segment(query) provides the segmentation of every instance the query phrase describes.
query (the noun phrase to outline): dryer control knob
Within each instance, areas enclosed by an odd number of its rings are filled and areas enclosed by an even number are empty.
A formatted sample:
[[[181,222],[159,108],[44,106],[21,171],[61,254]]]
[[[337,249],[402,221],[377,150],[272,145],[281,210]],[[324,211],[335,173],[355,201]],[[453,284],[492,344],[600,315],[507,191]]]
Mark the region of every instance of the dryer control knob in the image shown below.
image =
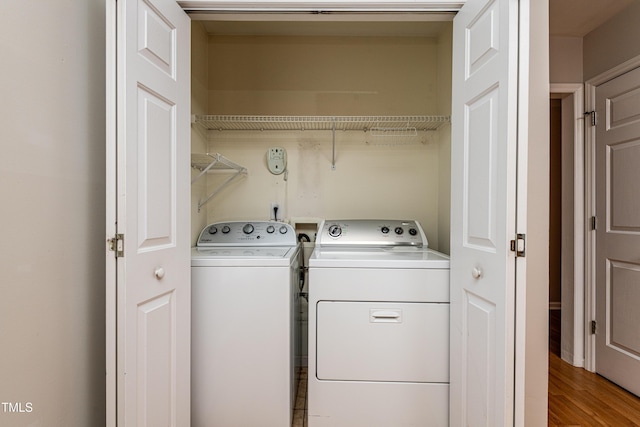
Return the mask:
[[[396,227],[395,230],[394,230],[397,235],[401,235],[405,232],[404,231],[402,227]]]
[[[334,237],[338,237],[341,235],[342,231],[341,227],[338,225],[334,224],[329,227],[328,232],[329,236]]]
[[[279,229],[280,234],[286,234],[288,232],[288,228],[285,226],[281,226]]]
[[[267,233],[271,234],[275,232],[275,227],[271,225],[269,225],[266,230],[267,232]]]
[[[231,231],[229,226],[226,225],[222,227],[222,233],[227,234]]]
[[[418,232],[417,231],[415,228],[411,228],[409,229],[409,233],[412,237],[413,236],[417,235]]]
[[[213,226],[211,226],[208,231],[210,235],[211,234],[216,234],[218,230],[217,227]]]
[[[389,227],[385,226],[384,225],[381,229],[381,232],[384,234],[388,234],[390,230],[389,231]]]
[[[254,226],[251,224],[246,224],[243,228],[243,232],[246,234],[251,234],[254,230]]]

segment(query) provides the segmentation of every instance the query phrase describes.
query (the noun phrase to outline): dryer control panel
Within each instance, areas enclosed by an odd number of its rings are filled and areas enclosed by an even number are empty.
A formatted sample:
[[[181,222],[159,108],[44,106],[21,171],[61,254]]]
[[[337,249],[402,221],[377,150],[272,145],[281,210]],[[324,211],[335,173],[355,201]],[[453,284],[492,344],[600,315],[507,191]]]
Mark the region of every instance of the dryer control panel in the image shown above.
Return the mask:
[[[246,222],[242,221],[233,221],[229,222],[219,222],[208,225],[201,232],[197,242],[197,247],[208,246],[296,246],[297,240],[294,228],[289,224],[279,222],[265,221]]]
[[[400,246],[428,247],[426,237],[419,223],[413,220],[326,220],[321,224],[316,241],[316,245],[324,247],[328,246],[349,247],[377,247]]]

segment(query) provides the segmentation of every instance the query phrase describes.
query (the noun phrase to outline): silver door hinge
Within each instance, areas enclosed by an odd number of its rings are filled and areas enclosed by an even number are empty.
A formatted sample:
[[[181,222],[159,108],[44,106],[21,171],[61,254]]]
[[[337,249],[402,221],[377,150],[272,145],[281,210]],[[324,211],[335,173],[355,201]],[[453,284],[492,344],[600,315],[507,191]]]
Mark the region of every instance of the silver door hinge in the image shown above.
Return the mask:
[[[596,112],[594,111],[590,111],[583,114],[586,116],[590,116],[591,119],[590,124],[591,122],[591,126],[596,126],[597,122]]]
[[[510,241],[510,249],[511,251],[516,253],[516,257],[525,257],[525,251],[526,241],[525,234],[520,234],[520,233],[516,235],[516,239]]]
[[[591,334],[596,334],[597,324],[598,323],[594,320],[592,320],[591,323]]]
[[[592,216],[591,219],[591,230],[597,230],[597,218],[596,216]]]
[[[115,234],[117,235],[113,238],[108,239],[109,247],[109,251],[111,251],[115,252],[116,257],[124,257],[124,234]]]

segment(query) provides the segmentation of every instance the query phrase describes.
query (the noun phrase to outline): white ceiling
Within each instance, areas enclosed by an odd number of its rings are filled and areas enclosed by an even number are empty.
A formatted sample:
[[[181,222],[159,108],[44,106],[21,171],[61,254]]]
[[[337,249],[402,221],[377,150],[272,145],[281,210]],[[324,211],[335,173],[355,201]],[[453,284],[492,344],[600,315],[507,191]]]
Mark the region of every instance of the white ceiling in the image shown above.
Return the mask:
[[[406,16],[396,20],[392,16],[376,21],[357,22],[351,19],[341,22],[317,16],[309,16],[306,21],[298,21],[299,17],[291,20],[279,20],[263,21],[261,17],[241,21],[225,18],[218,20],[211,16],[203,23],[207,32],[211,34],[226,35],[295,35],[376,36],[418,36],[433,37],[448,26],[445,22],[451,19],[451,15],[439,14],[435,20],[429,19],[430,22],[421,22],[422,17],[414,15],[416,19],[406,19]],[[640,0],[549,0],[549,11],[550,15],[549,30],[550,36],[582,37],[633,3]]]

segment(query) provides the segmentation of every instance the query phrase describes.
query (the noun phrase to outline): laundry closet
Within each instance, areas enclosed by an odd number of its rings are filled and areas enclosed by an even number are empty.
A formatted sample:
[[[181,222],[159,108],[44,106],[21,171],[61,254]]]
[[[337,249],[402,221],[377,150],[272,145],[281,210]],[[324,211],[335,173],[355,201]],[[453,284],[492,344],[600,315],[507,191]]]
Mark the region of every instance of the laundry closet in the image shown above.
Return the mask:
[[[536,182],[523,180],[529,134],[536,134],[528,124],[531,106],[526,94],[544,86],[544,77],[530,86],[530,39],[533,5],[507,1],[472,0],[436,10],[460,10],[455,15],[434,12],[429,1],[401,9],[358,2],[345,10],[342,3],[317,13],[299,4],[293,8],[216,2],[213,10],[200,1],[180,2],[184,10],[167,0],[111,4],[108,37],[108,133],[109,192],[114,202],[107,219],[110,250],[117,253],[106,269],[118,273],[107,285],[108,305],[108,413],[133,422],[138,415],[157,407],[177,408],[179,420],[188,418],[191,299],[188,246],[195,244],[202,229],[215,236],[215,222],[280,220],[291,223],[293,232],[306,234],[311,248],[317,224],[324,219],[403,219],[419,221],[430,248],[451,255],[450,343],[451,425],[461,425],[467,420],[483,420],[492,425],[512,425],[514,401],[523,402],[521,387],[512,394],[516,376],[524,373],[507,361],[519,360],[514,339],[515,306],[524,302],[515,297],[515,267],[524,264],[526,223],[517,214],[528,202],[516,195]],[[286,170],[272,173],[267,166],[267,152],[287,153]],[[185,174],[191,153],[191,195]],[[158,365],[152,382],[143,374]],[[144,393],[151,399],[126,399]],[[525,286],[526,278],[518,276],[518,286]],[[277,228],[266,222],[267,234]]]
[[[276,218],[292,223],[305,234],[313,234],[313,227],[323,218],[402,218],[418,220],[424,228],[430,248],[449,253],[450,191],[450,146],[452,17],[440,14],[430,22],[401,21],[408,15],[398,17],[396,22],[323,22],[319,20],[283,22],[192,20],[192,129],[191,133],[192,155],[192,244],[204,225],[223,220],[267,220]],[[285,148],[287,156],[286,172],[276,175],[267,169],[267,150],[272,147]],[[203,168],[213,159],[219,160],[209,172],[198,178]],[[201,157],[208,152],[215,158]]]

